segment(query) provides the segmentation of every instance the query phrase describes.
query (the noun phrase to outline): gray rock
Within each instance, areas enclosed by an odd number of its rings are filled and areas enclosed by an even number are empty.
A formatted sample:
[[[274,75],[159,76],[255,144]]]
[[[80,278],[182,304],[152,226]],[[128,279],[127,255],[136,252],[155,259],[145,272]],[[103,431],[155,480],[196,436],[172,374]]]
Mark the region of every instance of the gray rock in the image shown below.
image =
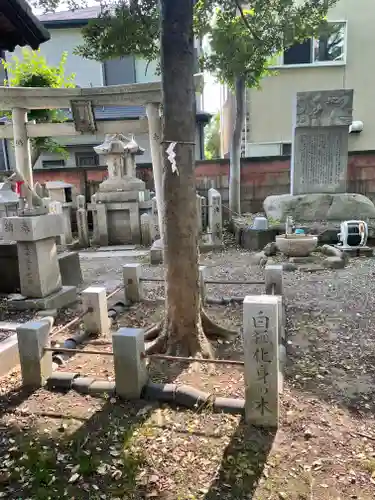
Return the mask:
[[[294,263],[290,262],[284,262],[282,265],[283,271],[288,272],[293,272],[297,270],[298,268]]]
[[[264,254],[268,257],[273,256],[277,254],[277,247],[275,242],[271,242],[266,245],[263,250]]]
[[[266,198],[263,205],[268,218],[284,221],[288,215],[292,216],[294,221],[303,222],[328,221],[336,221],[354,219],[361,220],[369,218],[371,219],[375,218],[375,207],[372,201],[368,198],[360,194],[350,193],[343,193],[339,194],[315,194],[293,195],[288,194],[280,195],[273,195]]]
[[[323,260],[323,265],[325,268],[336,269],[341,269],[345,267],[345,260],[341,258],[330,256],[332,257],[327,257],[327,258]]]
[[[250,263],[253,265],[265,266],[267,262],[267,257],[263,251],[259,252],[258,252],[250,256]]]
[[[324,255],[333,257],[337,257],[342,259],[344,256],[343,257],[343,252],[339,249],[333,246],[325,244],[320,249],[321,253]]]

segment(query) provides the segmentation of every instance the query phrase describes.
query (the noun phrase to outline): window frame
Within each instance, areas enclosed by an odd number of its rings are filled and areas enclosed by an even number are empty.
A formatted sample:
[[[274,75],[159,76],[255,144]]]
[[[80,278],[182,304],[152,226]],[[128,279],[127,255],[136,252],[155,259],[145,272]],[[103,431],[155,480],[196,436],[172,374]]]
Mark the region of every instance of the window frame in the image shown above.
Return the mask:
[[[66,165],[66,161],[63,159],[45,159],[44,161],[42,157],[41,161],[42,165],[42,169],[51,169],[64,168]],[[45,165],[45,164],[49,164],[50,165]]]
[[[75,152],[74,156],[75,160],[75,166],[78,168],[94,168],[99,166],[100,164],[99,156],[96,152],[91,153],[90,151],[84,152],[80,151],[82,152]],[[95,163],[92,165],[80,165],[79,162],[79,158],[83,158],[81,157],[92,157],[96,158]]]
[[[284,64],[284,50],[280,56],[280,63],[270,66],[270,69],[297,68],[308,68],[312,67],[333,66],[342,66],[346,65],[347,57],[347,51],[348,29],[348,20],[328,20],[328,24],[342,24],[344,27],[344,34],[343,57],[341,60],[335,61],[315,61],[314,46],[314,41],[318,39],[312,37],[308,40],[311,40],[311,51],[310,56],[312,62],[308,63]]]

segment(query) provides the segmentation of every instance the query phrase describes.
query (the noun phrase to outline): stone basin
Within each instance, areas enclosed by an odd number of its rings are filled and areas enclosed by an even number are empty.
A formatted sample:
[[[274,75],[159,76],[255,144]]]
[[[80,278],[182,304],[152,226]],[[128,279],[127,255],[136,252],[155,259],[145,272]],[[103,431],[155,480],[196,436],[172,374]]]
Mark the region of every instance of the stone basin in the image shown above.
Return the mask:
[[[316,236],[300,234],[295,234],[287,235],[283,234],[283,235],[276,236],[275,242],[277,247],[279,251],[288,257],[305,257],[309,256],[311,252],[315,249],[318,243],[318,239]]]

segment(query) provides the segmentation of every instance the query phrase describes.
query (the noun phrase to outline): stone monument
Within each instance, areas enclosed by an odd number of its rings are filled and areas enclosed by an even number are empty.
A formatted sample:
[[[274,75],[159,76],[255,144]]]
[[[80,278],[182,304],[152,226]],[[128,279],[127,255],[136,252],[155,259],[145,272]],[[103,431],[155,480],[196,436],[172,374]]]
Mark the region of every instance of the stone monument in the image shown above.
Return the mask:
[[[349,127],[352,122],[353,90],[339,90],[315,92],[297,92],[294,115],[294,133],[292,151],[291,176],[291,194],[326,193],[345,193],[347,189],[347,172]]]
[[[268,217],[284,222],[287,216],[292,216],[297,223],[310,222],[331,221],[336,224],[345,219],[375,218],[375,205],[362,194],[347,193],[347,173],[349,128],[352,123],[353,101],[353,90],[340,89],[336,90],[313,91],[297,93],[294,108],[291,168],[291,194],[268,196],[264,202],[264,209]]]
[[[107,134],[103,144],[94,147],[95,153],[104,156],[108,170],[108,178],[100,184],[98,192],[93,197],[89,209],[93,210],[94,234],[94,240],[101,245],[134,244],[141,244],[140,219],[140,211],[149,200],[149,193],[145,188],[145,183],[136,177],[136,167],[135,156],[144,154],[144,150],[140,148],[133,137],[129,138],[121,134]]]

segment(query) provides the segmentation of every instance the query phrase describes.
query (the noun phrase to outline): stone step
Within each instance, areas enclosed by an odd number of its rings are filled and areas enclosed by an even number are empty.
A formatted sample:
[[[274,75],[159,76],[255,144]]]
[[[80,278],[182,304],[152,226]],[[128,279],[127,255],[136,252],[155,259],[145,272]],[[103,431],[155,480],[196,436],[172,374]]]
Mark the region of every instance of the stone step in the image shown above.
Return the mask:
[[[120,250],[118,251],[95,251],[97,252],[84,251],[79,253],[81,259],[92,259],[103,258],[105,259],[113,257],[116,258],[122,257],[127,258],[135,258],[149,255],[149,250]]]

